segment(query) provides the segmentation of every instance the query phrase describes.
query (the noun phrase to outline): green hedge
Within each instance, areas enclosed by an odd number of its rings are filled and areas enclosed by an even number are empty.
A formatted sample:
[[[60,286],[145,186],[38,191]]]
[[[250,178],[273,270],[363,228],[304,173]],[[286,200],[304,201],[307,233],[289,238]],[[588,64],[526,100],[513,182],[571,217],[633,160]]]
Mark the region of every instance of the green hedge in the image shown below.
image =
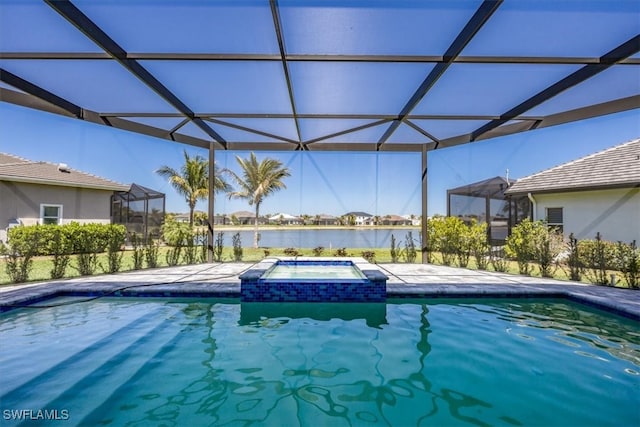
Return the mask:
[[[64,252],[71,254],[87,253],[88,252],[101,253],[106,251],[109,244],[113,245],[115,241],[124,244],[126,233],[124,225],[101,224],[93,223],[81,224],[73,222],[65,225],[44,225],[22,226],[11,228],[8,233],[9,246],[21,252],[21,248],[34,247],[36,255],[54,255],[60,251],[59,244],[60,240],[68,243],[65,247]]]

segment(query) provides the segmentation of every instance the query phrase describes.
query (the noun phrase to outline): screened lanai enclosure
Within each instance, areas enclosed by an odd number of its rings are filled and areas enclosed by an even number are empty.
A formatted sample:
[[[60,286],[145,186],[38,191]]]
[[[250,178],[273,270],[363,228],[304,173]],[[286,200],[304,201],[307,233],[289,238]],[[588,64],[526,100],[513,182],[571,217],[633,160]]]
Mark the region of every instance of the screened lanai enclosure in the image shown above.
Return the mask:
[[[428,182],[439,178],[428,173],[428,155],[434,151],[639,108],[640,104],[639,72],[640,60],[640,3],[636,0],[388,0],[190,0],[70,1],[0,0],[0,99],[4,102],[208,150],[211,169],[218,150],[285,151],[382,152],[408,152],[420,157],[422,234],[426,236]],[[214,197],[209,197],[208,216],[214,217]]]
[[[145,187],[137,184],[132,184],[129,190],[116,192],[111,197],[111,222],[114,224],[123,224],[127,229],[128,233],[134,233],[145,242],[150,238],[155,239],[159,238],[161,234],[161,227],[163,223],[165,215],[165,194]]]
[[[530,203],[527,197],[509,197],[504,193],[515,181],[508,178],[498,176],[452,189],[447,190],[447,215],[460,218],[467,223],[474,221],[487,223],[487,230],[489,241],[494,245],[503,245],[510,232],[511,228],[530,216]]]

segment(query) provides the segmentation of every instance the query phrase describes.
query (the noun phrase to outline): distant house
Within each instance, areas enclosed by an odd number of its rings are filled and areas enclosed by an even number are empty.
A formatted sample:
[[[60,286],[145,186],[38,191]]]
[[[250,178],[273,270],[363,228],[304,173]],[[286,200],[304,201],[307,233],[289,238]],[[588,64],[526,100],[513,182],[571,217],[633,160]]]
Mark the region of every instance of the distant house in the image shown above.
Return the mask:
[[[312,223],[315,225],[334,225],[338,224],[338,218],[334,216],[325,214],[319,214],[312,218]]]
[[[402,225],[403,226],[412,225],[412,220],[396,215],[385,215],[385,216],[381,218],[380,223],[381,225],[392,226],[398,226]]]
[[[278,213],[268,218],[270,224],[287,225],[298,225],[302,224],[302,220],[299,217],[284,213]]]
[[[548,224],[558,227],[567,237],[571,232],[579,239],[594,238],[598,231],[604,240],[629,242],[633,240],[640,244],[640,139],[637,139],[517,180],[505,193],[511,196],[529,196],[533,220],[546,220]]]
[[[255,223],[255,213],[247,211],[238,211],[230,214],[231,221],[230,222],[235,225],[251,225]],[[259,224],[266,224],[266,219],[261,216],[258,220]]]
[[[410,220],[411,224],[410,225],[416,226],[420,226],[421,224],[421,218],[419,215],[409,214],[405,214],[407,215],[402,215],[403,218],[409,220]]]
[[[189,223],[190,218],[189,213],[178,213],[173,216],[173,219],[177,222],[185,223]]]
[[[349,222],[349,218],[353,218],[355,222],[355,225],[359,226],[368,225],[373,225],[373,215],[368,213],[359,211],[354,212],[349,212],[343,215]]]
[[[10,154],[0,153],[0,241],[6,242],[8,228],[19,225],[50,224],[64,224],[72,222],[86,223],[90,222],[111,223],[111,196],[118,191],[127,191],[129,186],[73,169],[64,164],[57,164],[39,161],[31,161]]]

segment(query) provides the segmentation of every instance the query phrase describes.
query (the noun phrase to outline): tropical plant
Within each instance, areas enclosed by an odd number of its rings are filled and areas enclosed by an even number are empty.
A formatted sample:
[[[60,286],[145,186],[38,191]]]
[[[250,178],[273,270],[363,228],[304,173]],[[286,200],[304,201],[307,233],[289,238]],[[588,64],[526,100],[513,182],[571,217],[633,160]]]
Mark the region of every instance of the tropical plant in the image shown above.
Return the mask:
[[[246,199],[250,205],[255,206],[254,235],[254,247],[258,248],[258,240],[259,212],[260,206],[266,197],[286,187],[282,180],[290,175],[289,169],[283,166],[282,162],[276,159],[266,158],[259,162],[252,151],[248,159],[243,159],[237,156],[236,159],[242,170],[242,177],[229,169],[225,170],[241,188],[237,191],[233,191],[229,192],[229,198],[235,198]]]
[[[194,212],[196,204],[199,200],[205,200],[209,195],[209,166],[208,161],[201,156],[190,157],[186,150],[184,152],[184,162],[179,171],[169,166],[165,165],[159,168],[156,173],[166,178],[179,195],[184,196],[186,202],[189,207],[189,224],[193,226],[194,218]],[[214,191],[218,192],[222,191],[227,192],[231,190],[230,185],[226,182],[218,171],[217,165],[214,165]]]

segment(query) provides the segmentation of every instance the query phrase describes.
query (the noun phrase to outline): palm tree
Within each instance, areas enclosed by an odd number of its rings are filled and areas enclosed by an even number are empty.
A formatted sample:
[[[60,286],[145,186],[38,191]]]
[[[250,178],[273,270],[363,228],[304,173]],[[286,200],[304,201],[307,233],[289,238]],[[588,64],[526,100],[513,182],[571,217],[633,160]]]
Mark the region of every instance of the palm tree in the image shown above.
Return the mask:
[[[189,222],[191,227],[193,224],[195,207],[198,200],[206,200],[209,194],[209,162],[199,155],[192,157],[184,149],[184,163],[178,171],[169,166],[162,166],[155,173],[167,178],[169,182],[172,186],[179,194],[184,196],[185,200],[189,207]],[[217,165],[214,165],[214,192],[231,191],[231,187],[223,178],[218,170]]]
[[[229,192],[229,198],[237,198],[246,199],[250,205],[255,205],[255,218],[254,247],[258,248],[258,231],[259,211],[260,205],[266,197],[277,191],[287,187],[282,181],[282,179],[290,176],[289,168],[284,167],[280,161],[275,159],[266,158],[259,163],[253,151],[248,159],[243,159],[236,155],[236,159],[242,170],[242,178],[232,171],[226,170],[237,183],[241,190]]]

